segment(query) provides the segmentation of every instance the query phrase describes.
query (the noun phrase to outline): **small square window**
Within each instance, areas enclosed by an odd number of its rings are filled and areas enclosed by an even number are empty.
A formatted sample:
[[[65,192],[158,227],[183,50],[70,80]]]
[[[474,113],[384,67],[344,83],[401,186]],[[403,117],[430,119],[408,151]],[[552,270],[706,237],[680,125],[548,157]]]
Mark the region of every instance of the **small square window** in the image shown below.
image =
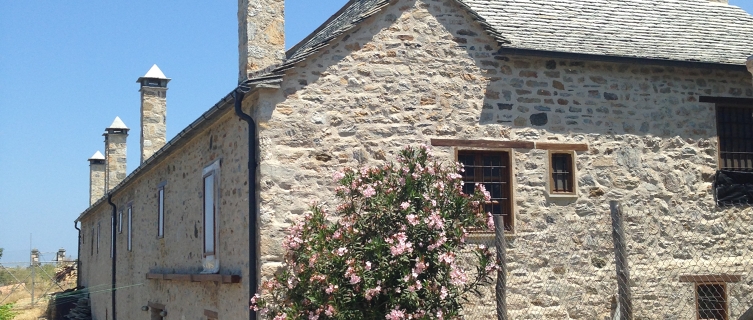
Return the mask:
[[[697,309],[698,315],[698,319],[703,320],[728,320],[727,307],[727,299],[726,295],[725,284],[698,284],[696,288]]]
[[[549,153],[549,191],[550,195],[575,195],[577,188],[575,178],[574,152],[570,151],[553,151]]]

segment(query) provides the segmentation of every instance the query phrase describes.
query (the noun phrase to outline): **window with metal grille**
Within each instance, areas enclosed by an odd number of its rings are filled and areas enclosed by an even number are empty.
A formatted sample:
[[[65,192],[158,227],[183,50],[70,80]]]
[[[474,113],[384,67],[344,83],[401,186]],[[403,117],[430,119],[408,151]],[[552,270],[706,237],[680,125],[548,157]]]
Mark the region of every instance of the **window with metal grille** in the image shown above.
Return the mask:
[[[464,180],[463,193],[470,194],[474,192],[476,183],[484,185],[485,189],[490,193],[491,199],[485,206],[485,211],[494,214],[503,216],[505,230],[513,231],[513,220],[510,179],[511,175],[510,168],[510,160],[508,152],[483,151],[467,151],[458,151],[458,162],[464,165],[464,172],[460,172]]]
[[[731,105],[717,105],[717,133],[719,141],[719,153],[720,169],[724,170],[743,171],[753,171],[753,108],[747,106]]]
[[[703,320],[728,320],[727,307],[725,284],[697,284],[696,291],[698,319]]]
[[[574,169],[573,154],[566,152],[552,152],[550,155],[550,172],[551,176],[550,185],[550,193],[557,194],[571,194],[575,193],[574,176]]]

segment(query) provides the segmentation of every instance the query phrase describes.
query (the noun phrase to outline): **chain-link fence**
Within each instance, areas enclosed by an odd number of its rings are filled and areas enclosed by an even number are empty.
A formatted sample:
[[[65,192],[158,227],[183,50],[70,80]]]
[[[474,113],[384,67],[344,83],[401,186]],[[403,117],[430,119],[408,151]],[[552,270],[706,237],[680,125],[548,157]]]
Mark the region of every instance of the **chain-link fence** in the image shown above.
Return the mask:
[[[45,259],[45,253],[33,250],[29,261],[21,262],[0,262],[0,305],[12,305],[16,313],[26,310],[42,307],[41,313],[46,312],[48,302],[55,293],[71,289],[76,287],[77,277],[76,261],[65,258],[64,252],[46,254],[53,257],[49,260]]]
[[[750,209],[709,207],[697,208],[682,205],[642,207],[638,205],[622,208],[615,202],[601,212],[560,217],[540,216],[517,222],[515,233],[505,236],[503,275],[504,287],[496,287],[494,282],[482,288],[480,295],[469,295],[464,307],[465,319],[738,319],[753,306],[753,247],[753,217]],[[495,248],[495,234],[471,234],[469,242]],[[474,260],[472,254],[461,254],[461,260],[471,269]]]

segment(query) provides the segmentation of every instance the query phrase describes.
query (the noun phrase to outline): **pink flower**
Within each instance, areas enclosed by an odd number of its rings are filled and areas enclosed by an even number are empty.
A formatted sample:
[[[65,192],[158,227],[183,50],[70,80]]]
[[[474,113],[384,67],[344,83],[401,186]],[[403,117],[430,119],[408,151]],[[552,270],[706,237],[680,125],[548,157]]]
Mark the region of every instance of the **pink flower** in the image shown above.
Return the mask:
[[[397,309],[398,307],[394,308],[396,309],[391,310],[391,312],[384,317],[389,320],[394,320],[405,319],[405,314],[403,310],[399,310]]]
[[[345,177],[345,174],[343,172],[337,171],[333,174],[333,181],[339,181]]]
[[[325,288],[325,292],[328,294],[331,294],[336,291],[337,291],[338,287],[339,286],[335,285],[330,284],[326,290]]]
[[[376,193],[375,189],[370,185],[368,185],[362,192],[364,197],[369,198],[375,195]]]
[[[414,214],[410,214],[406,216],[406,217],[409,223],[414,226],[418,224],[419,222],[419,217]]]
[[[436,211],[431,213],[431,215],[427,218],[425,220],[429,227],[434,229],[441,230],[444,226],[443,220],[441,216]]]
[[[490,193],[486,190],[484,185],[482,184],[477,183],[476,186],[479,191],[483,193],[485,201],[490,201],[491,199]]]
[[[408,202],[405,202],[401,203],[400,207],[402,210],[406,210],[410,205],[410,203]]]
[[[286,313],[280,313],[282,314],[277,314],[273,320],[286,320],[287,316]]]
[[[370,289],[368,289],[366,290],[364,295],[366,299],[370,301],[371,299],[381,293],[381,286],[377,286],[377,287]]]
[[[450,278],[451,278],[450,282],[453,284],[458,285],[462,285],[466,283],[468,279],[465,273],[462,269],[458,267],[453,264],[451,267]]]
[[[370,261],[366,261],[365,264],[365,270],[369,271],[369,269],[370,271],[372,267],[372,263]]]
[[[440,292],[440,299],[445,299],[448,295],[448,291],[446,287],[442,286]]]
[[[495,229],[495,225],[493,217],[491,213],[489,212],[487,212],[487,219],[486,224],[487,222],[487,226],[490,230],[494,230]]]
[[[343,256],[348,252],[348,249],[344,247],[340,247],[342,248],[337,249],[336,253],[337,255],[342,257]]]

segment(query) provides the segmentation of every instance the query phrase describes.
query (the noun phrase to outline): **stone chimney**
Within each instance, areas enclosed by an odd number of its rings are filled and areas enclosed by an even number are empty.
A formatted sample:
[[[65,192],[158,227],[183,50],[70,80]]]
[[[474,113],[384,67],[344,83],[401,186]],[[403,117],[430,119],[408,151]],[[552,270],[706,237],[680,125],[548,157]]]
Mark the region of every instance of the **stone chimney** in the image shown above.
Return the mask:
[[[105,138],[105,147],[106,153],[105,157],[106,165],[106,175],[105,190],[109,192],[123,180],[126,178],[126,163],[127,159],[126,154],[127,150],[126,145],[126,141],[129,129],[118,116],[114,121],[106,130],[104,134]]]
[[[65,261],[66,254],[66,250],[64,248],[60,248],[56,254],[56,261],[59,263],[61,263]]]
[[[105,174],[106,169],[105,158],[98,150],[88,161],[90,162],[90,206],[105,195],[105,182],[106,181]]]
[[[285,58],[284,13],[284,0],[238,0],[239,58],[239,82],[247,80],[249,74],[282,62]]]
[[[140,83],[141,103],[141,164],[166,144],[166,98],[167,84],[171,79],[166,77],[155,63],[145,75],[139,78],[137,82]]]

